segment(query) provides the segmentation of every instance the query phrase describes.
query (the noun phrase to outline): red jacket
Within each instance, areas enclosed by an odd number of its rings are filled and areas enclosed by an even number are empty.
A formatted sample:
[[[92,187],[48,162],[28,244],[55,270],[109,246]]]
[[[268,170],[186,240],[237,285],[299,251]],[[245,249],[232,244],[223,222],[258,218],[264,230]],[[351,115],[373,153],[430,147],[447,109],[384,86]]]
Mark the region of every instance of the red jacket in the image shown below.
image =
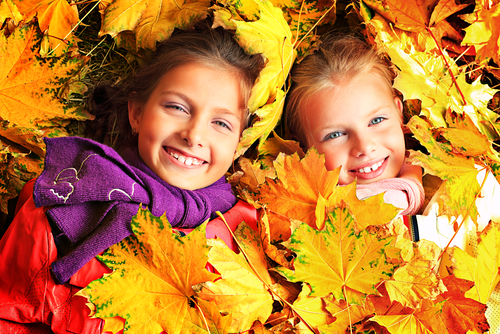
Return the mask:
[[[57,259],[57,252],[49,223],[45,214],[45,208],[36,208],[32,196],[34,179],[23,188],[18,201],[15,218],[0,241],[0,333],[83,333],[87,334],[101,333],[103,320],[89,317],[90,310],[86,305],[86,298],[73,295],[78,291],[111,270],[95,258],[88,263],[75,274],[68,283],[61,285],[56,283],[50,273],[50,264]],[[240,201],[224,215],[233,232],[241,221],[245,221],[256,230],[257,210],[244,202]],[[220,237],[235,251],[236,246],[221,219],[215,219],[207,225],[207,237]]]

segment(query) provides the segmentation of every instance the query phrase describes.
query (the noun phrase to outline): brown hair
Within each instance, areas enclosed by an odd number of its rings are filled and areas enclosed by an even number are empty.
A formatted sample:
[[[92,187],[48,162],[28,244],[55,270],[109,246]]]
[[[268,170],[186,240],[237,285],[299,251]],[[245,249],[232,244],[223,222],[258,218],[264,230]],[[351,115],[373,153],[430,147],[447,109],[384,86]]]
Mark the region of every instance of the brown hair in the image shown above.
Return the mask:
[[[146,103],[163,75],[173,68],[190,63],[196,63],[219,70],[229,71],[238,76],[242,98],[241,105],[246,106],[253,86],[260,72],[264,65],[264,61],[261,55],[247,55],[234,39],[232,34],[222,28],[210,29],[210,23],[207,21],[197,26],[193,31],[175,31],[169,39],[158,45],[156,50],[148,64],[141,68],[133,75],[127,78],[121,86],[113,87],[104,85],[96,87],[91,97],[91,111],[97,118],[86,128],[86,136],[109,145],[118,150],[136,144],[137,137],[131,135],[131,129],[128,118],[128,101],[132,100],[141,104]],[[109,139],[109,132],[118,134]]]
[[[353,36],[345,34],[341,35],[328,35],[321,43],[318,51],[306,57],[301,63],[294,66],[291,73],[292,85],[287,97],[285,116],[288,129],[305,149],[308,145],[300,114],[302,105],[312,94],[324,89],[337,87],[342,84],[348,84],[368,74],[375,74],[380,76],[387,84],[388,89],[393,92],[392,86],[393,74],[383,59],[379,57],[378,53],[365,42]]]

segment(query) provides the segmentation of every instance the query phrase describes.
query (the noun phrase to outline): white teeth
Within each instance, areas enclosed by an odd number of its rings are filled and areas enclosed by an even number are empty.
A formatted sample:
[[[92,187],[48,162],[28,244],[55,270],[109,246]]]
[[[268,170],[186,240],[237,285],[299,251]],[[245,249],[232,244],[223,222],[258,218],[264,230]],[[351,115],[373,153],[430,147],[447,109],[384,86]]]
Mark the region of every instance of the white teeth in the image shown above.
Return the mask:
[[[176,159],[181,163],[185,164],[189,166],[194,165],[202,165],[203,163],[203,161],[195,158],[190,157],[186,157],[178,154],[174,152],[170,152],[170,155],[174,157]]]
[[[362,168],[357,171],[360,173],[369,173],[369,172],[377,170],[383,163],[383,161],[381,161],[371,166]]]

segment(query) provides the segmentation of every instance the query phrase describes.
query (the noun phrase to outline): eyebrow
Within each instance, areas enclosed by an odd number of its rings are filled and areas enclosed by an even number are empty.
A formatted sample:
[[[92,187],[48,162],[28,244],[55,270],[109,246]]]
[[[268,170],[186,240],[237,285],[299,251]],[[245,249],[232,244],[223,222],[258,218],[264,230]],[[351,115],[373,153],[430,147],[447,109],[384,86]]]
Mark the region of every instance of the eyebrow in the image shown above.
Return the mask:
[[[188,104],[193,105],[194,103],[193,99],[182,93],[174,91],[162,91],[160,94],[161,96],[171,94],[175,95],[186,101],[187,101]],[[241,122],[242,117],[240,111],[239,113],[225,108],[217,108],[218,112],[222,114],[232,115],[234,116]]]

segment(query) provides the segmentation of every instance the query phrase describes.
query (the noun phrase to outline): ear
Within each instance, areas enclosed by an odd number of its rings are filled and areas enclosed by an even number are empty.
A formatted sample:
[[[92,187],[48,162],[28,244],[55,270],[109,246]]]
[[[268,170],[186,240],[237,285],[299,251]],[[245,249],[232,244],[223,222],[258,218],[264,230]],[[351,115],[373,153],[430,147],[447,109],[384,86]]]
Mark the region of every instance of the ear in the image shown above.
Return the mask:
[[[128,103],[128,109],[129,121],[132,129],[138,129],[140,124],[142,110],[141,105],[137,102],[129,100]]]
[[[395,104],[397,108],[398,108],[401,115],[402,115],[403,109],[403,104],[399,97],[394,97]]]

